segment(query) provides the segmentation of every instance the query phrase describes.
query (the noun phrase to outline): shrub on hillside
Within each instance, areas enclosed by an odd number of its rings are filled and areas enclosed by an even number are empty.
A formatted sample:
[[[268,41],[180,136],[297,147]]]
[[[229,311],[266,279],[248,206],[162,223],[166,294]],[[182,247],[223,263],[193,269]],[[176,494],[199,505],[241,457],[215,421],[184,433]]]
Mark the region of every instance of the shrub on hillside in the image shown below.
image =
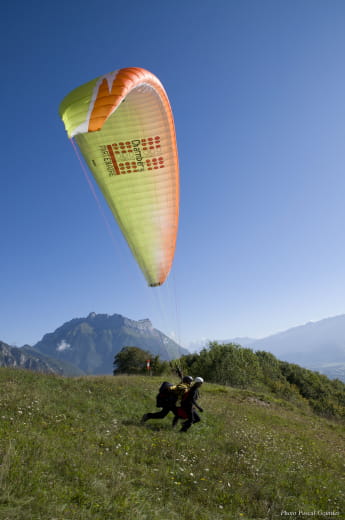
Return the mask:
[[[152,374],[157,375],[161,375],[169,370],[169,364],[165,361],[161,361],[158,355],[156,356],[149,352],[134,346],[126,346],[115,356],[113,365],[114,365],[113,375],[122,374],[144,374],[147,370],[147,361],[150,360],[150,369]]]
[[[244,388],[253,384],[260,378],[261,372],[258,360],[252,350],[241,347],[235,344],[219,344],[216,342],[211,342],[208,348],[204,348],[198,355],[184,356],[182,360],[183,365],[188,367],[189,372],[194,376],[198,375],[202,377],[207,381],[225,385]]]
[[[280,362],[281,372],[289,383],[297,387],[302,397],[308,400],[311,406],[316,413],[329,417],[340,417],[345,418],[345,385],[339,381],[330,380],[325,376],[321,374],[301,367],[297,365],[284,362]]]
[[[306,400],[316,414],[331,417],[345,418],[345,384],[338,380],[330,380],[325,376],[299,366],[278,360],[273,354],[263,351],[254,352],[250,349],[234,344],[220,344],[211,341],[208,348],[204,348],[199,354],[190,354],[181,358],[181,364],[185,372],[195,376],[202,376],[206,381],[229,386],[252,389],[263,388],[286,400],[297,403]]]

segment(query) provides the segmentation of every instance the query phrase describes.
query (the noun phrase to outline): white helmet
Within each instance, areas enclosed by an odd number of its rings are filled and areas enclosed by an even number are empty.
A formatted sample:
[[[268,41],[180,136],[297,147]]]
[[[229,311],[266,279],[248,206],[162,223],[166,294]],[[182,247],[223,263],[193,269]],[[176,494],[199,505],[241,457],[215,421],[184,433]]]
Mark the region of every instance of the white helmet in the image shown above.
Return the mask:
[[[202,384],[204,381],[205,380],[201,377],[197,377],[194,379],[194,383],[198,383]]]

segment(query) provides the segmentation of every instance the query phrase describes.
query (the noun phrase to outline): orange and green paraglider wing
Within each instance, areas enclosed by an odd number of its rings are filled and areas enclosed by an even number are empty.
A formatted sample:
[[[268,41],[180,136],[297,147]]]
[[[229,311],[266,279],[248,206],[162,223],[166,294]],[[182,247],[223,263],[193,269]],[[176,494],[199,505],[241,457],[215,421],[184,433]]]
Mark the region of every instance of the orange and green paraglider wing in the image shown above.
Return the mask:
[[[173,117],[168,97],[161,83],[152,73],[140,68],[126,68],[102,76],[72,91],[60,104],[60,114],[69,137],[74,139],[94,176],[134,255],[149,285],[155,286],[163,284],[170,271],[175,250],[178,223],[179,189],[178,158]]]

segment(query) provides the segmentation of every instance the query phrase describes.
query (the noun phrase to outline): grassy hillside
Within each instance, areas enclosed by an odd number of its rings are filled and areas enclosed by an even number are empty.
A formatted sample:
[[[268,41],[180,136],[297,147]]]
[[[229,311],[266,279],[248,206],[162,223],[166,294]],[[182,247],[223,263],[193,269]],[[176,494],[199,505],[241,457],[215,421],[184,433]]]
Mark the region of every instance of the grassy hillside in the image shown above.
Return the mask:
[[[319,518],[345,518],[345,439],[344,424],[315,416],[306,402],[296,406],[267,394],[262,394],[206,383],[202,389],[201,404],[205,411],[200,422],[186,434],[171,429],[171,418],[139,424],[143,412],[155,410],[155,397],[161,378],[138,376],[64,378],[2,368],[0,373],[0,520],[211,520],[255,520],[299,516]]]

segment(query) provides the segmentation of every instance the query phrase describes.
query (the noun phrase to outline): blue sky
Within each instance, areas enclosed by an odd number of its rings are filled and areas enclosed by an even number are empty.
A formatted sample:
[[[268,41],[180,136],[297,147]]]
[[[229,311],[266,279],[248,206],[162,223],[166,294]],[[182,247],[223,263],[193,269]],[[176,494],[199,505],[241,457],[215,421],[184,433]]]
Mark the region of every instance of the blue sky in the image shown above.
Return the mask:
[[[2,160],[0,178],[0,340],[13,345],[32,344],[70,319],[94,312],[124,315],[133,319],[150,318],[155,326],[186,344],[198,338],[223,339],[238,336],[261,337],[293,326],[345,312],[345,145],[345,3],[341,0],[232,0],[119,2],[115,0],[42,2],[13,1],[1,9],[1,146]],[[127,66],[142,66],[158,76],[167,90],[174,111],[180,162],[181,196],[179,233],[173,270],[166,285],[159,289],[148,288],[100,195],[111,234],[94,199],[57,113],[60,102],[70,90],[104,73]]]

